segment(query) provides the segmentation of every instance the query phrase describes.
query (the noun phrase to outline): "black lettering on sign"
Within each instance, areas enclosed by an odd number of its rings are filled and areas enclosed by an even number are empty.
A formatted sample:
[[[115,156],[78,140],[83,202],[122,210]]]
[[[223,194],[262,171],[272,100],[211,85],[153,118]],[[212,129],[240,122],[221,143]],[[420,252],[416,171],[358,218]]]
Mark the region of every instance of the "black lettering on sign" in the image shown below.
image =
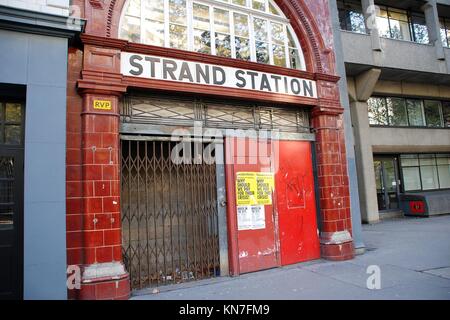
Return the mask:
[[[237,70],[235,73],[235,76],[239,82],[236,83],[236,86],[240,88],[245,88],[246,86],[246,79],[242,76],[245,75],[245,72],[241,70]]]
[[[169,74],[172,80],[177,80],[177,79],[174,73],[177,69],[177,64],[174,62],[176,61],[164,59],[163,62],[163,78],[165,79],[169,78],[168,77]]]
[[[142,74],[143,72],[143,68],[141,64],[137,61],[142,61],[142,57],[138,55],[134,55],[130,56],[130,65],[138,70],[130,70],[130,73],[135,76],[138,76]]]

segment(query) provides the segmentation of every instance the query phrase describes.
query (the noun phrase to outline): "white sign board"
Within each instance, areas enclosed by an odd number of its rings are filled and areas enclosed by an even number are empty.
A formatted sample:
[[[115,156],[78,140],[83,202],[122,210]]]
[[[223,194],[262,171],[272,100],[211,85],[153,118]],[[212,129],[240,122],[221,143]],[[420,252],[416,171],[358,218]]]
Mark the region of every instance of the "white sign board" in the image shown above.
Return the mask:
[[[239,231],[246,230],[254,230],[265,229],[265,209],[264,205],[257,205],[255,206],[237,206],[238,228]]]
[[[312,80],[275,74],[225,66],[215,65],[169,58],[124,52],[121,52],[121,74],[128,76],[160,80],[215,86],[219,86],[237,89],[243,89],[312,98],[317,98],[317,89],[316,82]]]

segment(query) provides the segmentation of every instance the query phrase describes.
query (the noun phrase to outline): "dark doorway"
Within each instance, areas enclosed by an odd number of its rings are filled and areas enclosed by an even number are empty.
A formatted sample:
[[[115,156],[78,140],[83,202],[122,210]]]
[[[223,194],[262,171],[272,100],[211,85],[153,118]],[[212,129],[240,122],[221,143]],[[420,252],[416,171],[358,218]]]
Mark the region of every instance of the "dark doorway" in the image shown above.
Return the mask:
[[[24,136],[23,132],[24,122],[24,102],[9,99],[7,100],[0,100],[0,299],[22,299],[23,275],[23,184],[23,174]]]
[[[376,183],[378,206],[379,211],[394,210],[399,210],[399,190],[400,182],[399,178],[397,162],[397,158],[389,156],[383,156],[381,157],[374,157],[374,166]]]

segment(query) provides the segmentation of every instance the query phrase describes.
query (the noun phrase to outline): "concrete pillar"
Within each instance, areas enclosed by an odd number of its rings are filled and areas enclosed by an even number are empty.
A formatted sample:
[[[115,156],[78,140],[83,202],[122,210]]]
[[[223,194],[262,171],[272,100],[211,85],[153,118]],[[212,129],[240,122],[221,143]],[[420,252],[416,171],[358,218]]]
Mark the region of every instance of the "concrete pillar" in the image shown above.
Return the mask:
[[[369,223],[375,223],[379,221],[378,205],[377,201],[375,177],[374,171],[373,154],[371,143],[367,101],[371,96],[381,73],[381,69],[371,69],[358,76],[355,80],[355,89],[353,99],[350,106],[355,138],[355,143],[356,161],[358,172],[358,180],[362,222]]]
[[[382,51],[380,38],[377,26],[376,20],[377,8],[375,5],[374,0],[362,0],[361,3],[366,22],[366,29],[368,33],[371,37],[372,45],[372,50],[377,51]]]
[[[353,101],[350,106],[353,122],[356,146],[355,148],[356,156],[356,162],[358,173],[358,179],[361,214],[363,222],[368,223],[375,223],[379,221],[379,217],[376,190],[375,178],[374,171],[373,154],[370,141],[367,101]]]
[[[441,37],[440,32],[440,26],[436,0],[430,0],[421,7],[424,12],[428,30],[430,44],[434,45],[436,52],[436,56],[438,60],[445,60],[445,55]]]

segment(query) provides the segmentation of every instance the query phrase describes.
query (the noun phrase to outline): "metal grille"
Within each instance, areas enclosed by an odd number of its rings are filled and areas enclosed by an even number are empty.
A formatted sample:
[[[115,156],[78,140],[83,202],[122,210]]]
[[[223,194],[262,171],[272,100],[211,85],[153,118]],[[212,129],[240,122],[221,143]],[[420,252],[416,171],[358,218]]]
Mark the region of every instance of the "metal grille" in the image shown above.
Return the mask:
[[[236,103],[214,100],[183,97],[172,97],[157,95],[131,95],[124,98],[121,105],[121,118],[123,122],[152,124],[157,125],[194,126],[194,122],[201,122],[203,126],[208,128],[253,129],[279,130],[285,132],[310,133],[309,114],[308,109],[296,107],[291,108],[267,105]]]
[[[122,140],[122,176],[121,189],[123,241],[123,257],[131,279],[131,287],[135,289],[184,282],[218,276],[220,268],[219,255],[218,220],[216,193],[216,171],[215,164],[177,164],[172,161],[170,155],[175,143],[168,141],[138,141]],[[195,147],[190,143],[191,149]]]

